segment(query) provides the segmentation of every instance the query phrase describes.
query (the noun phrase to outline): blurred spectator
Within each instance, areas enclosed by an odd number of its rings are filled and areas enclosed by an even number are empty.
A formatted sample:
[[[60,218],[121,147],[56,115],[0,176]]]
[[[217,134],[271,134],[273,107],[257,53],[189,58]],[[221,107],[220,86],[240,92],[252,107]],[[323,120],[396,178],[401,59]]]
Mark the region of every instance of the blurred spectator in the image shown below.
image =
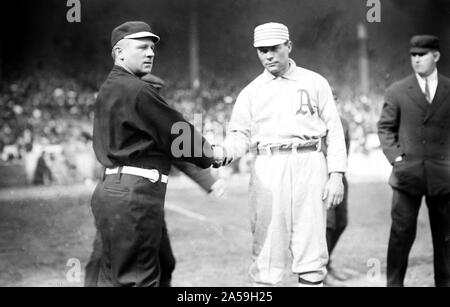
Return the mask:
[[[33,184],[38,185],[46,185],[50,184],[53,180],[53,175],[49,167],[48,166],[48,155],[44,150],[38,160],[33,180]]]

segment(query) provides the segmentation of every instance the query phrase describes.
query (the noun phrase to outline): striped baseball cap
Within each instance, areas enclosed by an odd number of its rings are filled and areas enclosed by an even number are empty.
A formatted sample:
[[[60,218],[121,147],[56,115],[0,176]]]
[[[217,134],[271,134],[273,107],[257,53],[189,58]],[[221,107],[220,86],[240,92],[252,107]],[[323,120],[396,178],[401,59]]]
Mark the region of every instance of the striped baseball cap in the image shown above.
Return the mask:
[[[288,29],[284,24],[271,22],[267,23],[255,27],[254,32],[254,47],[268,47],[278,45],[286,42],[289,38],[289,33]]]

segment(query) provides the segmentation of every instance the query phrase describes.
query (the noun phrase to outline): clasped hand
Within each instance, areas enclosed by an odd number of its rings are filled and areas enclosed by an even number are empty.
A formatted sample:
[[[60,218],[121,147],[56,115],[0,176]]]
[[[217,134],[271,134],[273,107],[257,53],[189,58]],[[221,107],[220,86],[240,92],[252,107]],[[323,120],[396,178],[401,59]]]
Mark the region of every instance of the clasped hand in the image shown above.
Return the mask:
[[[214,160],[213,164],[213,168],[218,168],[222,166],[225,166],[229,164],[233,161],[233,157],[228,153],[227,153],[226,149],[222,146],[215,145],[214,147],[213,145],[213,158]]]

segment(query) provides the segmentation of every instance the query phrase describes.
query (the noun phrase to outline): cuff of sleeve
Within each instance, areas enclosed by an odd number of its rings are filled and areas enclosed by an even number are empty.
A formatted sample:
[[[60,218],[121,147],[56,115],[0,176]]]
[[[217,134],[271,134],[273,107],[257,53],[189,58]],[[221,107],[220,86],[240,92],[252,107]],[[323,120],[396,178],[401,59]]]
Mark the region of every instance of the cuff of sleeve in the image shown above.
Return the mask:
[[[345,165],[335,165],[329,164],[328,169],[328,173],[340,173],[345,174],[347,171],[347,166]]]

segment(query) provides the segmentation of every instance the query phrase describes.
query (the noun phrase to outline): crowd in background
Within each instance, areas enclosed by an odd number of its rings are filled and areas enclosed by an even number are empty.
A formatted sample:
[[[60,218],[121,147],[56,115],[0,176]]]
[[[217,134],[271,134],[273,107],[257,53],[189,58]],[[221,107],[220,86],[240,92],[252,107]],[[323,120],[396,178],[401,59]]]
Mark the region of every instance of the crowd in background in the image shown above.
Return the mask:
[[[101,77],[87,85],[78,79],[61,76],[54,73],[40,72],[11,82],[3,82],[0,95],[0,155],[3,162],[20,160],[38,144],[40,146],[61,145],[63,149],[76,147],[75,151],[90,150],[93,116],[93,111],[96,95],[96,89],[101,83]],[[204,80],[199,88],[195,90],[190,89],[186,80],[174,81],[168,80],[167,87],[162,90],[161,95],[190,121],[194,121],[194,114],[201,114],[203,132],[207,138],[217,140],[217,131],[225,131],[235,101],[242,86],[216,76],[210,76]],[[351,135],[355,150],[366,153],[369,149],[366,143],[367,136],[376,132],[376,124],[381,108],[381,99],[362,97],[353,98],[339,97],[338,106],[342,115],[350,123]],[[48,152],[41,155],[50,161],[52,156]],[[97,87],[91,84],[97,82]]]
[[[34,75],[30,75],[14,82],[5,82],[2,86],[0,97],[0,154],[8,147],[15,146],[19,154],[19,158],[25,153],[31,151],[34,143],[43,145],[64,143],[74,139],[85,137],[85,133],[90,133],[90,123],[92,119],[92,111],[95,100],[95,92],[86,90],[73,79],[59,77],[52,74],[39,73]],[[5,159],[18,158],[14,155]]]

